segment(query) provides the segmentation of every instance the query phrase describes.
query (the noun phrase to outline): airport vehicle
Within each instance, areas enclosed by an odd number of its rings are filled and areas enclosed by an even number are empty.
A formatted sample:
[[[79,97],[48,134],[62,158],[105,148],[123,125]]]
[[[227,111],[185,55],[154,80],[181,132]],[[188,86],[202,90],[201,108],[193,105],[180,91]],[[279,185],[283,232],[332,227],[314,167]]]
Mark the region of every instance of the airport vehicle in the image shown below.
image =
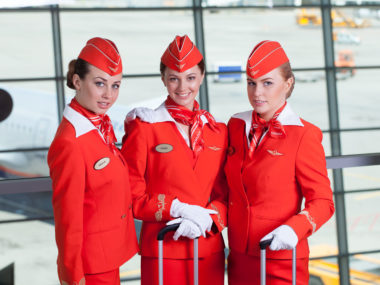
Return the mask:
[[[347,16],[347,15],[338,9],[332,9],[331,11],[331,15],[333,27],[342,27],[359,28],[363,28],[371,26],[369,20],[365,19],[361,19]]]
[[[322,21],[321,16],[317,13],[316,9],[310,9],[302,8],[297,12],[296,19],[297,24],[301,26],[305,26],[312,25],[317,26],[321,25]]]
[[[332,26],[335,27],[361,28],[368,27],[371,25],[370,21],[366,19],[357,18],[348,16],[344,13],[338,9],[332,9],[331,12]],[[298,25],[303,26],[318,26],[322,24],[322,19],[320,13],[317,9],[309,9],[303,8],[298,10],[296,16],[296,21]]]
[[[342,31],[334,31],[333,34],[333,39],[336,43],[341,44],[350,44],[359,45],[361,41],[359,37],[355,35],[348,32]]]
[[[344,49],[346,50],[341,50],[338,52],[338,56],[335,62],[335,66],[339,68],[336,72],[337,74],[338,79],[345,79],[345,78],[354,76],[356,72],[356,69],[354,68],[355,64],[353,51],[349,49]],[[341,67],[350,67],[347,69],[341,69]]]
[[[56,108],[56,95],[40,91],[27,90],[22,88],[4,86],[0,86],[0,133],[5,135],[0,135],[0,150],[11,150],[49,147],[54,136],[58,125],[58,118]],[[14,152],[0,152],[0,178],[33,177],[44,176],[48,176],[48,169],[46,161],[46,151],[16,151]],[[164,101],[166,96],[164,96],[142,101],[136,102],[127,106],[116,103],[107,113],[111,117],[116,137],[120,143],[124,133],[124,120],[127,113],[134,107],[141,106],[156,108],[160,103]],[[71,96],[64,101],[70,102]]]
[[[335,66],[339,68],[336,69],[336,78],[339,80],[343,80],[351,77],[355,75],[356,73],[354,55],[353,51],[348,49],[344,49],[339,51],[335,61]],[[316,82],[324,79],[325,75],[323,71],[314,71],[312,72],[298,72],[295,77],[297,81],[302,82]],[[349,67],[346,69],[342,67]]]
[[[217,72],[221,72],[219,73],[214,75],[213,80],[215,82],[240,82],[242,79],[242,64],[238,62],[217,62],[213,64],[213,71]],[[233,72],[231,73],[226,73],[228,72]]]

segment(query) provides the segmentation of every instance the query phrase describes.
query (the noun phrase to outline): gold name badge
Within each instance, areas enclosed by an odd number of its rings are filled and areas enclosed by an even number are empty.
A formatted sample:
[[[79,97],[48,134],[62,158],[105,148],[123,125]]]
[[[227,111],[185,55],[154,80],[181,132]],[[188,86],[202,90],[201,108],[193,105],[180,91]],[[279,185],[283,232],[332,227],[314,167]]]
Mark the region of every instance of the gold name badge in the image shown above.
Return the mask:
[[[173,146],[169,144],[160,144],[156,146],[155,149],[158,152],[163,153],[167,153],[173,150]]]
[[[108,157],[104,157],[97,161],[94,165],[94,169],[96,170],[100,170],[106,167],[110,162],[110,158]]]

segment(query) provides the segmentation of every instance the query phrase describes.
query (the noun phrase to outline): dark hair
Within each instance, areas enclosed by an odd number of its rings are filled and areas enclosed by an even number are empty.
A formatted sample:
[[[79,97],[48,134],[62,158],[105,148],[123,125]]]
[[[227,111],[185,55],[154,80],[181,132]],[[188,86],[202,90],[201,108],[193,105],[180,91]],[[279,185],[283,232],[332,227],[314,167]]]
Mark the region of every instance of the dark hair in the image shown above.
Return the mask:
[[[70,88],[73,89],[75,89],[72,78],[73,78],[74,74],[78,74],[78,76],[82,79],[84,79],[86,75],[89,71],[89,65],[86,61],[79,58],[77,59],[75,59],[71,60],[68,66],[67,79],[66,85]]]
[[[286,81],[287,80],[290,78],[293,78],[293,82],[291,87],[290,88],[290,89],[286,95],[286,98],[289,98],[291,95],[293,91],[295,83],[295,78],[293,73],[292,70],[291,66],[289,62],[286,62],[280,66],[280,70],[282,74]]]
[[[204,74],[205,70],[205,62],[203,58],[198,64],[199,67],[201,71],[201,74]],[[163,76],[167,66],[161,62],[160,63],[160,70],[161,76]]]

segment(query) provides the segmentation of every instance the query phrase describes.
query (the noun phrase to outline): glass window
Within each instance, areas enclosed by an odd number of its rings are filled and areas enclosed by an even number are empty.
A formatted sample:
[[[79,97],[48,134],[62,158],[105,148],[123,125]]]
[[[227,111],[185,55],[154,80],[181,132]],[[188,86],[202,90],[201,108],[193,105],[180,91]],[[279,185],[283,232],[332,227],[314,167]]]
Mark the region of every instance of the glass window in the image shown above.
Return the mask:
[[[16,284],[58,284],[57,271],[56,267],[57,251],[54,236],[54,226],[50,222],[36,221],[22,222],[0,224],[0,240],[1,266],[5,266],[14,262]],[[25,217],[23,214],[12,213],[4,210],[0,211],[1,220],[19,219]],[[20,210],[26,207],[21,205],[19,208]],[[35,210],[41,211],[41,209],[36,208]]]
[[[324,63],[323,52],[322,30],[320,25],[312,29],[299,25],[296,20],[298,9],[221,9],[216,14],[206,10],[203,17],[206,49],[206,58],[208,70],[216,70],[218,66],[223,65],[227,63],[240,64],[242,70],[245,70],[247,58],[255,45],[264,40],[275,40],[280,42],[285,50],[289,58],[293,68],[318,67],[323,67]]]
[[[377,153],[380,151],[380,147],[378,142],[380,141],[380,130],[373,131],[360,131],[342,132],[341,135],[342,155],[354,154],[373,153]]]
[[[324,77],[324,71],[299,71],[295,72],[295,77],[296,81],[293,93],[288,100],[295,112],[300,115],[300,117],[324,130],[329,129],[328,107],[327,103],[326,84]]]
[[[42,77],[49,77],[54,76],[54,55],[52,37],[52,31],[51,16],[49,12],[13,12],[7,13],[3,11],[0,14],[0,36],[1,40],[0,51],[0,60],[1,64],[0,73],[0,78],[19,78]]]
[[[356,254],[350,257],[349,261],[350,267],[350,275],[351,285],[358,281],[363,282],[370,284],[380,284],[380,253],[374,254]]]
[[[359,12],[363,10],[356,8],[345,8],[337,7],[332,9],[333,37],[335,49],[337,50],[336,65],[363,66],[380,65],[380,49],[378,48],[380,43],[378,35],[380,31],[380,20],[375,18],[370,18],[369,13]],[[344,59],[342,52],[346,54]]]
[[[355,128],[376,127],[380,127],[380,113],[378,110],[378,105],[374,102],[378,102],[379,93],[378,82],[380,75],[380,69],[368,69],[370,70],[357,69],[354,73],[352,77],[350,76],[345,80],[338,80],[337,84],[337,88],[339,104],[339,108],[340,128]],[[370,134],[376,135],[374,132]]]
[[[338,284],[339,284],[339,267],[337,258],[320,258],[318,259],[314,259],[309,261],[309,272],[310,274],[309,283],[311,285]],[[337,250],[329,247],[325,247],[320,249],[325,252],[333,252],[337,253]]]
[[[325,152],[325,156],[329,156],[333,155],[331,153],[331,149],[330,134],[325,132],[324,134],[323,132],[323,137],[322,144]]]
[[[1,83],[0,88],[6,91],[12,97],[13,107],[11,113],[4,121],[0,122],[0,132],[7,135],[0,135],[0,150],[5,150],[21,148],[33,148],[48,147],[53,139],[58,123],[55,82],[51,81],[37,81],[33,82]]]
[[[122,57],[124,74],[139,74],[143,73],[154,74],[159,74],[159,66],[161,57],[168,45],[176,35],[181,35],[188,34],[191,39],[195,41],[194,34],[193,15],[191,10],[184,11],[164,11],[108,12],[62,12],[60,16],[61,21],[62,37],[63,65],[67,69],[68,64],[72,59],[77,57],[81,49],[85,44],[88,39],[97,36],[104,37],[114,41],[118,48]]]
[[[241,77],[240,81],[232,81],[228,79],[216,80],[215,79],[219,75],[207,75],[208,84],[208,88],[210,111],[217,119],[227,123],[231,116],[236,113],[251,110],[252,108],[248,100],[246,88],[246,78],[245,74],[236,74]]]
[[[380,191],[372,191],[370,192],[356,193],[346,194],[345,197],[348,243],[349,251],[352,252],[359,251],[380,250],[380,246],[378,242],[378,234],[380,230],[380,214],[378,209],[380,201]]]
[[[344,169],[343,168],[344,185],[346,191],[353,190],[362,190],[380,188],[380,180],[379,176],[380,170],[380,165],[375,165],[377,166],[372,166],[352,167]],[[361,197],[373,196],[371,195],[377,196],[380,194],[376,192],[368,192],[367,195]]]
[[[62,1],[61,7],[89,8],[97,7],[108,8],[140,8],[163,7],[177,7],[192,6],[192,0],[82,0],[80,1],[67,1],[65,4],[65,1]]]
[[[53,217],[52,205],[51,201],[52,197],[52,192],[34,192],[32,193],[8,194],[4,194],[0,196],[0,221],[8,220],[7,221],[24,219],[27,218],[49,218]],[[47,221],[47,223],[54,224],[52,219]]]
[[[49,176],[49,171],[47,163],[47,151],[36,151],[0,152],[0,179],[29,178],[45,176]],[[51,131],[55,131],[55,129]]]

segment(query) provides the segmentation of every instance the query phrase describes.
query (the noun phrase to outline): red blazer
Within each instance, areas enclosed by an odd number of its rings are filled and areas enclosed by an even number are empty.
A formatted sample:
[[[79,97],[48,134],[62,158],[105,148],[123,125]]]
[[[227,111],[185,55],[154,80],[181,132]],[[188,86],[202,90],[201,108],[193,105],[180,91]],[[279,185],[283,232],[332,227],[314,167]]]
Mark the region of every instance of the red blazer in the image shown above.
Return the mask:
[[[286,138],[272,138],[266,135],[255,152],[252,160],[247,157],[248,147],[248,141],[247,137],[251,124],[252,111],[238,114],[231,118],[228,124],[230,146],[225,171],[230,189],[228,215],[228,228],[229,246],[233,250],[255,256],[259,256],[259,242],[261,238],[282,224],[290,225],[298,236],[297,257],[307,257],[309,253],[307,238],[332,216],[334,212],[334,206],[332,198],[332,192],[327,174],[324,151],[321,144],[322,133],[317,127],[299,118],[287,105],[278,118],[283,125],[286,133]],[[280,251],[268,251],[268,258],[286,259],[291,258],[291,251],[284,250]],[[303,197],[305,201],[305,207],[301,210],[301,204]]]
[[[226,224],[226,205],[227,185],[223,171],[223,168],[227,146],[227,129],[225,124],[218,122],[219,134],[212,131],[208,123],[204,124],[203,131],[203,136],[205,143],[204,149],[199,156],[193,169],[193,163],[192,152],[177,127],[175,122],[162,104],[153,114],[154,123],[143,122],[138,118],[125,124],[125,134],[121,151],[128,163],[129,168],[133,202],[134,217],[143,221],[140,238],[140,252],[142,256],[158,257],[157,238],[157,233],[169,220],[174,219],[170,215],[170,209],[173,199],[177,198],[182,202],[193,204],[217,210],[218,214],[212,215],[215,225],[212,233],[205,238],[199,237],[199,256],[203,257],[224,250],[224,242],[220,233]],[[180,259],[193,257],[192,242],[186,238],[182,238],[178,241],[173,241],[173,233],[165,236],[165,257]]]
[[[76,284],[88,273],[99,273],[109,271],[117,268],[129,259],[136,253],[138,248],[132,211],[130,188],[126,163],[121,155],[115,156],[106,144],[98,131],[89,120],[71,108],[66,106],[63,118],[48,153],[48,162],[53,183],[53,206],[55,223],[56,241],[58,249],[58,271],[61,283]]]

